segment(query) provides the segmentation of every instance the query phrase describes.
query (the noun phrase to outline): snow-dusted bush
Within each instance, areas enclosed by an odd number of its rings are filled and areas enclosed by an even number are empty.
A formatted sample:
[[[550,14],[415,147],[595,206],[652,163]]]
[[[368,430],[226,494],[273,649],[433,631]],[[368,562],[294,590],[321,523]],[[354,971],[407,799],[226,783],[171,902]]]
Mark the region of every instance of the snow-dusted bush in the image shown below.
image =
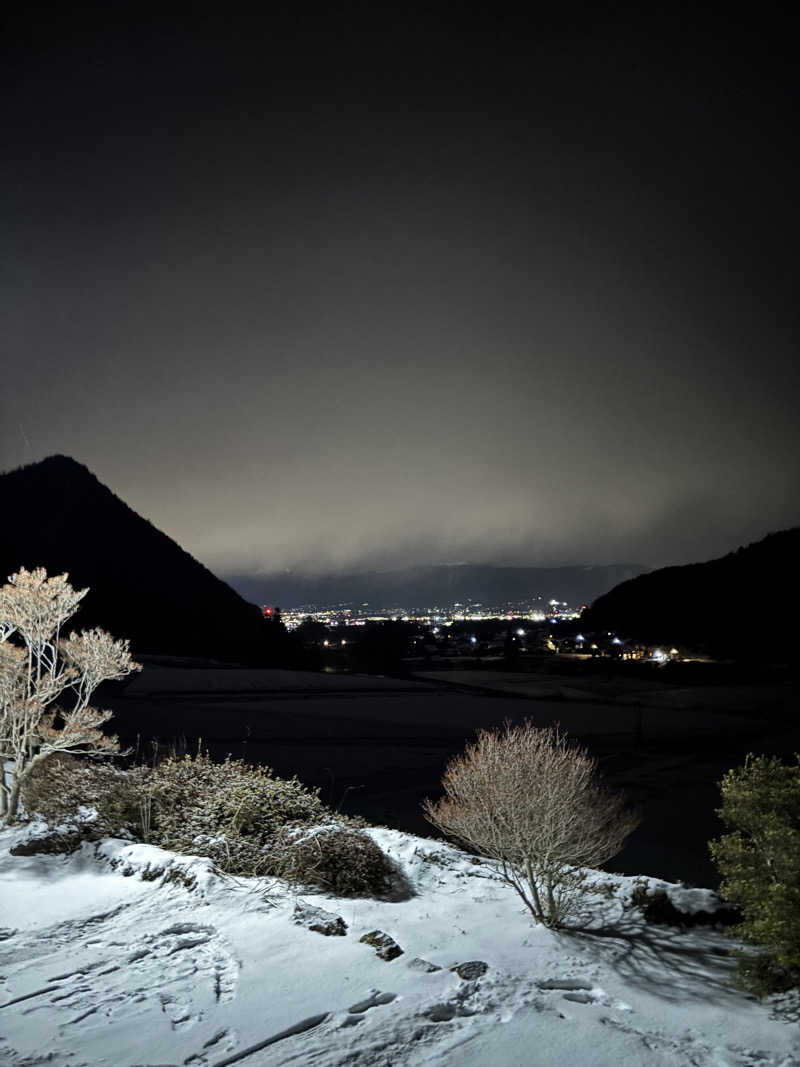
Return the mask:
[[[90,762],[61,753],[36,766],[22,786],[22,803],[28,816],[38,816],[51,826],[66,826],[74,829],[91,828],[93,836],[118,836],[124,833],[139,834],[141,825],[141,798],[149,773],[147,768],[137,767],[124,771],[106,762]]]
[[[537,729],[529,721],[518,727],[507,723],[502,731],[479,731],[477,741],[466,748],[465,753],[450,762],[443,778],[444,797],[435,804],[428,800],[422,804],[427,818],[436,828],[461,840],[491,861],[505,882],[516,890],[537,921],[556,928],[577,912],[587,889],[584,867],[596,867],[616,855],[640,819],[626,808],[623,797],[608,790],[598,779],[597,761],[584,749],[570,743],[558,728]]]
[[[122,678],[141,667],[132,660],[126,641],[117,641],[100,629],[71,633],[67,640],[61,636],[61,627],[73,615],[88,590],[73,590],[64,574],[49,579],[43,567],[30,572],[22,567],[0,590],[0,814],[9,824],[17,819],[21,789],[37,767],[60,752],[109,754],[117,749],[116,739],[105,734],[102,728],[113,713],[92,707],[90,701],[95,690],[103,681]]]
[[[305,826],[324,822],[332,818],[320,800],[317,791],[308,789],[295,778],[286,780],[275,777],[269,768],[253,766],[230,758],[215,764],[207,754],[199,753],[195,757],[170,758],[155,767],[146,789],[146,803],[149,808],[149,841],[167,849],[210,856],[221,869],[231,873],[250,875],[267,873],[267,850],[278,833],[287,826]]]
[[[210,857],[222,872],[247,876],[272,876],[307,885],[314,885],[340,895],[382,895],[391,889],[396,870],[372,839],[358,829],[359,821],[336,815],[323,805],[316,790],[310,790],[297,779],[277,779],[269,768],[253,766],[230,758],[216,764],[205,753],[170,759],[156,766],[144,786],[145,808],[149,815],[147,840],[166,849]]]
[[[744,920],[730,933],[762,948],[757,955],[739,953],[739,973],[744,986],[760,996],[800,986],[800,754],[793,765],[785,765],[778,758],[749,755],[744,766],[730,770],[721,781],[722,805],[719,814],[730,832],[710,844],[712,855],[723,877],[720,894],[741,909]]]
[[[365,832],[349,827],[336,825],[285,831],[276,838],[270,849],[270,872],[293,882],[317,886],[329,893],[339,896],[382,896],[392,892],[397,875],[395,867],[389,858]]]

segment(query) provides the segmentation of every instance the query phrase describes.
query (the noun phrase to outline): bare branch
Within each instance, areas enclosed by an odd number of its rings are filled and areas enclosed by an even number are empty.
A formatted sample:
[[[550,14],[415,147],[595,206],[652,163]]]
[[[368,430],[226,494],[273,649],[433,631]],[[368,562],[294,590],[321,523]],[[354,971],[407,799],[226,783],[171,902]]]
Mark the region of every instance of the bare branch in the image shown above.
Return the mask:
[[[443,780],[445,796],[435,804],[427,800],[422,804],[426,818],[442,832],[458,838],[492,861],[502,878],[519,893],[537,921],[556,927],[575,909],[584,889],[584,868],[598,866],[617,854],[640,819],[626,808],[623,798],[605,788],[598,778],[596,760],[584,749],[569,743],[558,727],[538,729],[528,722],[516,728],[507,723],[501,732],[480,731],[476,742],[448,764]]]

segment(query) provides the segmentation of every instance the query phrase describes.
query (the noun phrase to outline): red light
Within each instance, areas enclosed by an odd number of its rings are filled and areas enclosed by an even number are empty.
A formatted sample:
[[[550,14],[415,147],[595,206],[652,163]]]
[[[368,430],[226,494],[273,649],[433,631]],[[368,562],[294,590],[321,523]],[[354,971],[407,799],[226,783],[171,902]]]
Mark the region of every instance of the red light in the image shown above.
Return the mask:
[[[263,614],[268,617],[273,615],[273,608],[271,607],[266,607],[266,605],[263,609]]]

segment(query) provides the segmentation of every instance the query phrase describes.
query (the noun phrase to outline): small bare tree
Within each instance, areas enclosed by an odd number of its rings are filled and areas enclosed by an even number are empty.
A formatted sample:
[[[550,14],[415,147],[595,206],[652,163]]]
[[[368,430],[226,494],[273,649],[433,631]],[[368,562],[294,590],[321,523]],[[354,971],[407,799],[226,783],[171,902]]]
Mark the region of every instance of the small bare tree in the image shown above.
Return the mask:
[[[616,855],[640,819],[625,807],[624,798],[605,789],[598,777],[596,760],[584,749],[570,743],[558,727],[536,728],[528,721],[520,727],[506,723],[502,731],[479,731],[477,741],[449,763],[443,779],[444,797],[436,803],[423,801],[425,816],[437,829],[457,838],[490,860],[505,882],[516,890],[536,920],[550,927],[561,927],[568,915],[574,915],[586,889],[586,867],[595,867]]]
[[[127,641],[117,641],[100,629],[71,633],[68,639],[61,639],[61,627],[73,614],[88,589],[76,591],[69,584],[66,573],[49,579],[43,567],[30,572],[23,568],[0,589],[0,815],[9,825],[17,819],[21,787],[36,766],[55,753],[88,754],[109,754],[118,749],[117,738],[105,735],[101,729],[113,712],[92,707],[89,702],[97,686],[104,680],[120,679],[141,667],[131,659]],[[63,708],[55,703],[60,697],[72,705]]]

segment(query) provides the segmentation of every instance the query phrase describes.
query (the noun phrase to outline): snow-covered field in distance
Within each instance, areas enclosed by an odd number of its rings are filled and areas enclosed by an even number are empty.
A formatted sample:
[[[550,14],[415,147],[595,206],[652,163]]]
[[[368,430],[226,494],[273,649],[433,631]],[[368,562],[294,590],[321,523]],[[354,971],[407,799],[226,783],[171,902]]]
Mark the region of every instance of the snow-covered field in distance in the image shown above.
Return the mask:
[[[375,1067],[451,1063],[463,1067],[686,1067],[791,1067],[800,1063],[800,1033],[796,1013],[748,998],[732,986],[731,943],[719,930],[701,925],[689,929],[649,925],[627,905],[636,880],[597,872],[591,931],[559,934],[533,925],[519,898],[483,864],[440,842],[380,828],[369,833],[395,859],[413,892],[401,900],[340,899],[299,891],[281,883],[218,877],[208,861],[117,840],[86,846],[71,856],[11,856],[8,849],[29,830],[0,833],[0,1062],[15,1067],[45,1063],[58,1067],[183,1065],[195,1067],[302,1065]],[[689,912],[713,905],[713,894],[648,879],[651,887],[665,886],[677,907]],[[343,919],[346,933],[327,937],[309,928],[321,917],[308,909],[303,923],[295,922],[297,905]],[[359,938],[377,928],[393,938],[404,952],[387,962]],[[464,978],[450,968],[478,960],[487,966],[468,969]]]
[[[282,778],[297,775],[306,785],[319,788],[328,806],[416,835],[430,832],[419,805],[424,797],[437,797],[444,767],[480,729],[531,718],[538,727],[557,723],[601,760],[604,776],[643,810],[644,820],[616,861],[616,869],[632,874],[643,872],[702,885],[716,885],[718,875],[710,860],[707,842],[723,832],[715,813],[719,805],[718,782],[727,770],[742,763],[749,750],[791,756],[800,743],[795,711],[799,697],[797,682],[760,683],[738,687],[653,688],[636,679],[579,679],[556,675],[454,671],[427,681],[193,664],[159,657],[146,659],[145,670],[121,683],[111,683],[99,701],[114,712],[113,727],[124,743],[150,758],[149,739],[158,737],[161,752],[184,742],[191,752],[201,743],[218,760],[230,754],[272,767]],[[487,689],[510,686],[517,695]],[[478,689],[452,685],[453,681],[478,685]]]

